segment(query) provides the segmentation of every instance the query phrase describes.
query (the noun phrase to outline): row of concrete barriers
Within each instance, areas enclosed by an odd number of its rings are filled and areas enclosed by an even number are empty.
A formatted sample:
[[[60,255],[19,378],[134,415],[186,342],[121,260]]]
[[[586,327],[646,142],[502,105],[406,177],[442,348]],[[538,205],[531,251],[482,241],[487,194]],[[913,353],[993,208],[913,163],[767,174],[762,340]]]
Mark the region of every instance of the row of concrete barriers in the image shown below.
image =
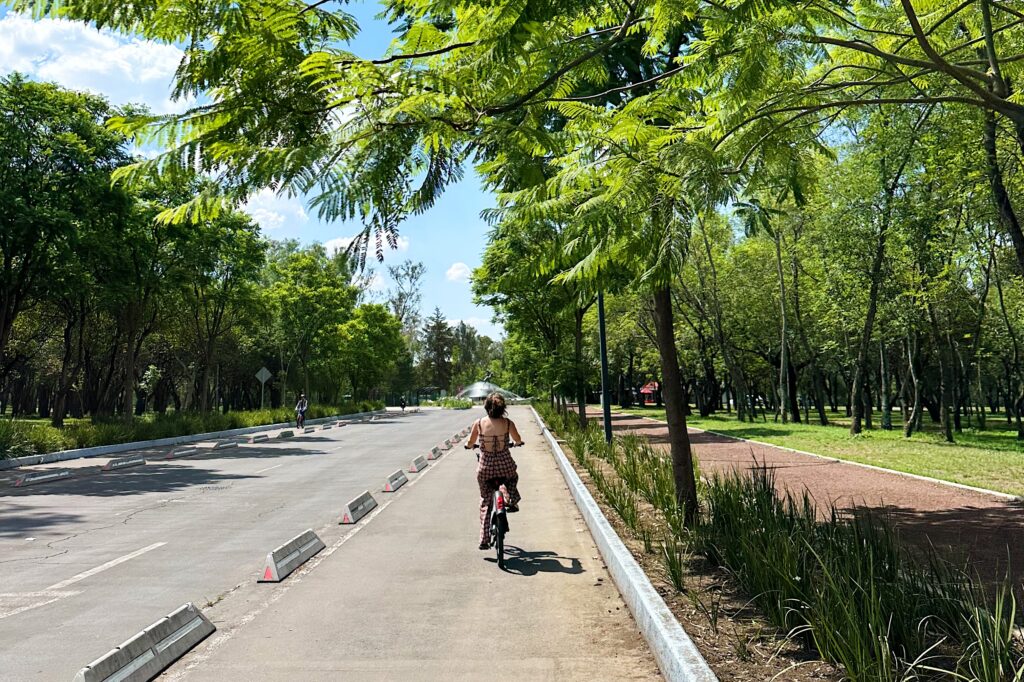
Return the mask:
[[[149,682],[215,631],[216,627],[191,601],[81,669],[75,677],[75,682]],[[312,529],[308,529],[266,554],[263,570],[256,582],[276,583],[283,580],[327,546]],[[377,503],[369,491],[365,491],[345,505],[339,524],[355,524],[376,507]],[[441,453],[449,450],[470,432],[468,427],[445,441],[443,445],[433,449],[426,459],[422,455],[412,461],[407,473],[420,473],[428,466],[427,459],[438,459]],[[387,477],[383,487],[383,492],[395,492],[408,481],[405,471],[399,470]]]
[[[13,481],[12,487],[23,487],[66,479],[74,477],[75,473],[73,469],[56,469],[54,470],[26,472]],[[141,454],[112,459],[100,469],[104,472],[114,471],[129,467],[145,465],[148,459]],[[194,446],[172,448],[164,455],[159,456],[158,459],[176,459],[193,456],[199,453],[204,449]],[[303,429],[304,434],[344,427],[353,421],[349,420],[333,420],[318,426],[308,426]],[[245,436],[246,442],[250,444],[272,441],[270,434],[264,432]],[[212,449],[217,450],[238,447],[238,440],[221,440],[216,442]],[[295,437],[295,429],[282,429],[274,439],[282,439]],[[375,416],[361,420],[366,421],[374,420]]]

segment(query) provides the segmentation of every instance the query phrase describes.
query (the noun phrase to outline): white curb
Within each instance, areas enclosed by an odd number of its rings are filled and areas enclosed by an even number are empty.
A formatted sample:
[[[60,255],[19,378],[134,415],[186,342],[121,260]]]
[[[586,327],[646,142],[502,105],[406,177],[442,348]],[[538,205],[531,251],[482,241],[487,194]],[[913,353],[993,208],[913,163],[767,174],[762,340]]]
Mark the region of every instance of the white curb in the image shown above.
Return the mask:
[[[202,441],[241,436],[289,427],[291,422],[251,427],[247,427],[225,431],[186,435],[147,441],[141,441],[60,451],[39,455],[33,455],[9,459],[0,459],[0,470],[12,469],[22,466],[29,466],[89,457],[106,456],[118,453],[155,447],[180,445]],[[350,423],[367,415],[380,414],[380,411],[348,414],[310,420],[307,422],[313,424],[336,420]]]
[[[647,576],[618,536],[557,443],[535,409],[530,407],[553,453],[578,508],[583,516],[613,579],[651,649],[665,678],[670,682],[719,682],[717,677],[651,583]]]

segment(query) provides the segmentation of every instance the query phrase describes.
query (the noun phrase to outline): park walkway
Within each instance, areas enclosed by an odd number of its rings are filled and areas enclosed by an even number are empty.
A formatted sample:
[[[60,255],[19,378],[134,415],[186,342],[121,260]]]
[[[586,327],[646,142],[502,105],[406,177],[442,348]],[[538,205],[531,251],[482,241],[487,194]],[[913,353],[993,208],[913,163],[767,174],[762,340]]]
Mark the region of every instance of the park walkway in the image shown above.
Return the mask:
[[[533,680],[660,680],[657,665],[601,560],[535,420],[526,408],[512,408],[512,415],[528,445],[515,451],[521,477],[522,511],[510,518],[508,572],[498,570],[492,551],[478,551],[477,493],[474,455],[459,446],[432,465],[416,484],[399,490],[396,500],[311,571],[293,576],[281,585],[288,591],[269,604],[251,603],[252,612],[223,619],[217,633],[168,671],[168,679],[207,680],[476,680],[506,678]],[[482,415],[475,409],[465,420]]]
[[[930,543],[943,550],[944,555],[951,558],[963,557],[987,581],[998,580],[1006,576],[1008,564],[1015,584],[1024,582],[1024,506],[1018,501],[901,475],[897,473],[871,469],[838,460],[820,458],[738,440],[691,428],[691,440],[702,474],[706,476],[715,472],[746,471],[764,464],[774,471],[778,485],[799,495],[806,489],[822,508],[834,502],[841,509],[859,508],[887,514],[905,539],[922,547]],[[667,444],[667,427],[664,423],[640,416],[613,414],[613,430],[633,431],[646,436],[655,444]],[[594,412],[594,417],[600,419],[600,412]]]

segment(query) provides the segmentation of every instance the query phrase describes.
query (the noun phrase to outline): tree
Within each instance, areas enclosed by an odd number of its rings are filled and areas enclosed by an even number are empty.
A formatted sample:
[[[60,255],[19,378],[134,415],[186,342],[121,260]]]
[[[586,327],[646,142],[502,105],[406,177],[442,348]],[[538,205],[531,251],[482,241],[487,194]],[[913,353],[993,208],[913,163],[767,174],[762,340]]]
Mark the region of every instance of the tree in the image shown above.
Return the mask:
[[[452,382],[452,358],[455,340],[453,330],[439,308],[435,308],[434,312],[425,322],[420,334],[420,371],[421,379],[431,386],[437,387],[443,390],[450,390]]]
[[[105,128],[104,121],[114,113],[105,101],[95,96],[69,92],[53,85],[33,83],[16,74],[0,79],[0,259],[0,376],[6,377],[15,359],[6,354],[19,315],[44,297],[51,286],[68,282],[58,274],[75,255],[84,228],[102,223],[125,212],[124,193],[110,188],[110,176],[114,169],[128,161],[124,137]]]
[[[388,266],[388,272],[394,284],[394,288],[388,291],[388,305],[392,312],[399,320],[408,339],[413,339],[421,321],[420,312],[423,279],[426,273],[426,268],[423,263],[407,260],[397,265]]]
[[[401,322],[386,307],[378,304],[368,304],[357,307],[351,319],[339,326],[338,331],[339,339],[338,350],[343,368],[351,384],[353,397],[364,397],[374,398],[376,391],[394,371],[405,349],[405,343],[401,333]]]

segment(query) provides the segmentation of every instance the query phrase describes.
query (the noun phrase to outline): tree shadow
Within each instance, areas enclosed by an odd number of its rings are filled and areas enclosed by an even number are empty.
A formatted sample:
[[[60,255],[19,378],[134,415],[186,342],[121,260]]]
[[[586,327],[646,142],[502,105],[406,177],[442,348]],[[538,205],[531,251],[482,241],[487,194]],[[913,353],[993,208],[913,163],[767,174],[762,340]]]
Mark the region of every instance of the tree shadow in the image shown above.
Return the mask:
[[[559,556],[556,552],[548,551],[527,551],[513,545],[506,545],[505,572],[526,577],[535,575],[539,573],[553,573],[580,574],[585,572],[579,559]],[[495,557],[488,557],[484,560],[494,563],[497,561]],[[562,563],[568,561],[568,565]]]
[[[145,465],[102,474],[72,478],[22,489],[0,491],[0,498],[11,499],[32,496],[60,496],[109,497],[135,495],[157,492],[162,493],[171,493],[199,487],[221,486],[234,481],[261,477],[253,475],[220,473],[203,467],[185,465],[179,462],[151,461]]]
[[[896,529],[900,538],[914,551],[922,555],[933,549],[938,557],[976,574],[989,587],[995,587],[1008,578],[1011,584],[1020,588],[1024,579],[1024,503],[1017,501],[1004,501],[988,506],[967,505],[938,510],[924,511],[904,506],[886,504],[858,506],[846,511],[852,515],[867,515],[889,523]]]
[[[4,503],[0,515],[0,538],[9,539],[22,538],[33,533],[38,533],[52,527],[58,527],[63,525],[82,522],[83,517],[79,514],[50,512],[29,508],[9,501]]]

